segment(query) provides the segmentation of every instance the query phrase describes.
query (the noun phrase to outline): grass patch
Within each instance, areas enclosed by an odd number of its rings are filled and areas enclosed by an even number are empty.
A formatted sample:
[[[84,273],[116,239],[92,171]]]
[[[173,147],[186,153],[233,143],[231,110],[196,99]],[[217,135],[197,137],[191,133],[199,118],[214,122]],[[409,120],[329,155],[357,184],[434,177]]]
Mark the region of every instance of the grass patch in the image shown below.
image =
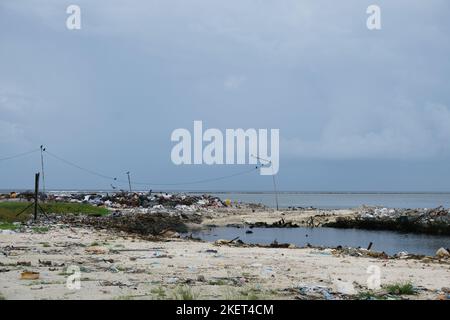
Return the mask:
[[[384,295],[375,293],[375,292],[370,291],[366,291],[364,292],[360,292],[356,297],[357,300],[387,300],[387,297]]]
[[[34,227],[32,228],[33,232],[43,234],[49,231],[49,228],[47,227]]]
[[[178,286],[173,293],[173,299],[176,300],[195,300],[199,297],[198,296],[190,287],[186,286]]]
[[[166,293],[163,287],[159,286],[161,287],[153,288],[151,291],[151,292],[154,296],[155,294],[157,299],[166,299],[167,297]]]
[[[243,300],[260,300],[266,298],[261,294],[260,290],[250,289],[248,290],[246,290],[240,291],[240,298]]]
[[[210,285],[221,286],[227,285],[227,282],[226,281],[222,279],[217,279],[219,280],[211,280],[207,283]]]
[[[6,300],[6,299],[2,293],[0,293],[0,300]]]
[[[268,296],[265,294],[260,290],[256,288],[246,288],[246,289],[235,291],[236,290],[229,291],[226,293],[225,298],[227,300],[263,300],[268,299]]]
[[[10,222],[0,222],[0,230],[15,230],[19,228],[19,226],[14,224]]]
[[[407,282],[405,283],[398,283],[390,284],[386,286],[386,289],[389,294],[396,295],[415,295],[416,291],[414,287],[411,282]]]
[[[61,214],[66,214],[70,213],[75,214],[80,214],[96,216],[101,216],[106,215],[110,212],[107,208],[99,207],[89,204],[77,203],[55,202],[41,203],[42,208],[48,213]],[[31,207],[27,210],[17,217],[15,216],[18,214],[31,204],[29,202],[18,202],[4,201],[0,203],[0,221],[10,222],[25,221],[33,214],[33,207]]]
[[[34,280],[30,282],[25,284],[27,286],[44,285],[61,285],[66,283],[66,281],[55,280],[51,281],[45,280]]]
[[[115,297],[114,300],[134,300],[134,297],[136,296],[130,295],[123,295],[121,296]]]

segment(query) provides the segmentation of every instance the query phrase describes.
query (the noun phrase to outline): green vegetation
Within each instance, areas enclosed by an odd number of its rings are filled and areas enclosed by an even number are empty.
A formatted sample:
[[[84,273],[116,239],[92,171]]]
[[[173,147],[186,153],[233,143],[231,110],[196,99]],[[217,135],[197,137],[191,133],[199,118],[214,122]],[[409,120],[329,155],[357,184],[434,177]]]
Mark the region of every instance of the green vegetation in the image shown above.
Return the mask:
[[[255,288],[251,288],[249,289],[240,291],[240,300],[259,300],[264,299],[264,297],[261,292],[261,290],[253,289]]]
[[[268,296],[268,292],[265,293],[261,290],[257,288],[249,287],[237,291],[233,289],[227,292],[226,291],[225,298],[227,300],[264,300],[269,298]]]
[[[220,286],[227,285],[227,282],[226,281],[222,279],[217,279],[219,280],[211,280],[207,283],[210,285],[215,285]]]
[[[389,294],[396,295],[415,295],[416,291],[414,287],[410,282],[405,282],[407,283],[398,283],[390,284],[386,286],[386,289]]]
[[[130,295],[123,295],[121,296],[115,297],[114,300],[134,300],[134,297],[136,296]]]
[[[47,227],[34,227],[32,228],[33,232],[37,233],[41,233],[41,234],[45,233],[49,231],[49,228]]]
[[[42,203],[41,206],[47,213],[64,214],[72,213],[73,214],[80,214],[98,216],[106,215],[109,213],[108,209],[87,204],[77,203],[55,202],[50,202],[48,203]],[[9,222],[25,221],[28,220],[33,211],[33,207],[31,207],[27,210],[17,217],[15,216],[18,214],[31,204],[28,202],[16,202],[4,201],[0,203],[0,221]]]
[[[18,226],[12,223],[8,222],[0,222],[0,230],[15,230],[19,227]]]
[[[371,291],[364,291],[366,292],[361,292],[355,297],[359,300],[387,300],[388,297],[385,295],[381,294]]]
[[[6,300],[6,298],[2,295],[4,294],[0,293],[0,300]]]
[[[190,287],[186,286],[178,286],[173,293],[173,299],[176,300],[195,300],[199,297],[198,296]]]
[[[160,287],[154,288],[151,291],[151,293],[154,295],[156,295],[156,298],[159,299],[165,299],[167,298],[166,293],[163,287],[159,286]]]

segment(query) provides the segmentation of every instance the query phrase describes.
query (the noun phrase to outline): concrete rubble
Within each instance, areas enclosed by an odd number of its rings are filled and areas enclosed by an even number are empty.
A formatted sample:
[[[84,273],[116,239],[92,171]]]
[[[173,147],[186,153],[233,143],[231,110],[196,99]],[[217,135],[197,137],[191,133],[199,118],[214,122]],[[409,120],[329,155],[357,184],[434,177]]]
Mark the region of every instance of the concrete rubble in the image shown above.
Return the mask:
[[[59,202],[86,203],[97,206],[103,206],[108,208],[117,209],[133,208],[156,209],[172,208],[184,211],[193,211],[204,208],[221,208],[229,205],[227,201],[222,201],[220,198],[209,195],[200,195],[177,193],[172,194],[168,193],[136,192],[131,193],[125,192],[111,193],[105,193],[101,192],[95,193],[78,193],[59,192],[57,193],[40,194],[41,199],[45,199],[46,201]],[[0,194],[0,200],[21,201],[30,201],[35,197],[32,192],[27,191],[20,193],[12,192],[8,194]]]
[[[332,222],[323,225],[327,227],[348,228],[356,228],[378,230],[388,230],[434,234],[446,235],[450,235],[450,209],[439,207],[431,209],[424,208],[414,209],[404,209],[384,208],[363,206],[358,210],[356,214],[350,217],[339,218]]]

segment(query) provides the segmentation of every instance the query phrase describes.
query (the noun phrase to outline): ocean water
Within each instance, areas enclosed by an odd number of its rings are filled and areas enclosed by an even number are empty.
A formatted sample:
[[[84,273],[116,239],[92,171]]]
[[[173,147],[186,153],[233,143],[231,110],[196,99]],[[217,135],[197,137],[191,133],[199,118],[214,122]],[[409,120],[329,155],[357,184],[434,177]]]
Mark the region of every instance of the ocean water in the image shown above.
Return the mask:
[[[450,208],[450,193],[334,193],[284,192],[278,193],[278,202],[280,208],[296,207],[310,207],[328,209],[335,209],[354,208],[364,205],[388,207],[389,208],[434,208],[440,206]],[[224,199],[228,199],[235,201],[250,203],[260,203],[270,207],[276,207],[275,193],[225,193],[221,192],[212,194]]]

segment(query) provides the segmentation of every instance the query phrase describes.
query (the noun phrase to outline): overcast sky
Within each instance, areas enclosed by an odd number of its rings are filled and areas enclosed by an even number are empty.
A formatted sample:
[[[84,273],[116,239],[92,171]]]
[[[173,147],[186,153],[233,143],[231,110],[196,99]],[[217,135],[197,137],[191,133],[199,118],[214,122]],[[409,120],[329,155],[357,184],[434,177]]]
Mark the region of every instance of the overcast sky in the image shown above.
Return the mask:
[[[0,158],[35,149],[42,143],[52,152],[79,165],[108,175],[126,179],[125,171],[131,171],[133,179],[158,183],[174,183],[205,179],[244,171],[250,166],[175,166],[170,159],[172,130],[179,128],[192,130],[193,120],[202,120],[205,128],[280,128],[280,169],[277,178],[281,190],[374,191],[450,191],[450,2],[446,0],[398,0],[394,1],[332,0],[129,0],[66,1],[58,0],[1,0],[0,5]],[[85,173],[47,156],[45,160],[47,188],[109,188],[110,181]],[[39,152],[19,159],[0,162],[0,188],[27,188],[33,186],[33,173],[40,170]],[[272,177],[254,173],[217,182],[177,187],[186,189],[219,190],[271,190]],[[371,3],[381,6],[382,30],[371,31],[366,28],[366,9]],[[74,3],[81,7],[81,30],[67,30],[66,25],[66,7]]]

